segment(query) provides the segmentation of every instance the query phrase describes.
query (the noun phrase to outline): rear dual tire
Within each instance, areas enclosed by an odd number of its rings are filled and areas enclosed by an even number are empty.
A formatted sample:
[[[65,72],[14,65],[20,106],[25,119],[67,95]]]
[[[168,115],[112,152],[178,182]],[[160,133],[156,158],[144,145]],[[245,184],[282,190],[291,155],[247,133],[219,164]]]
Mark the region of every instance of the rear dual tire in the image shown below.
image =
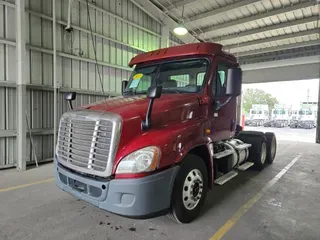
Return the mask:
[[[261,170],[265,167],[266,163],[271,163],[275,160],[277,144],[276,139],[274,133],[268,133],[264,134],[263,132],[253,132],[247,131],[249,132],[241,132],[238,137],[242,142],[248,143],[252,145],[249,149],[249,154],[248,161],[253,162],[256,169]]]
[[[277,146],[277,142],[275,134],[271,132],[266,132],[265,135],[267,142],[267,154],[266,159],[267,163],[272,163],[274,160],[276,156]]]

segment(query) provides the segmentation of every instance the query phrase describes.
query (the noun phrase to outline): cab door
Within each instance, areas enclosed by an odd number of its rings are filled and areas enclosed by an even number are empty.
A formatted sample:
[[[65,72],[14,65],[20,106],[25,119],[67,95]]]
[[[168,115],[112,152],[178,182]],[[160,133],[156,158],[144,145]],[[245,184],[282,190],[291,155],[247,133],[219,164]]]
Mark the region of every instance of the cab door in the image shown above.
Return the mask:
[[[211,95],[211,99],[208,113],[211,125],[211,137],[213,141],[217,141],[227,139],[234,136],[236,125],[236,97],[229,97],[226,93],[226,89],[228,69],[234,67],[235,65],[234,63],[230,63],[222,58],[216,58],[217,62],[211,83],[209,87],[209,91],[212,91],[207,95]]]

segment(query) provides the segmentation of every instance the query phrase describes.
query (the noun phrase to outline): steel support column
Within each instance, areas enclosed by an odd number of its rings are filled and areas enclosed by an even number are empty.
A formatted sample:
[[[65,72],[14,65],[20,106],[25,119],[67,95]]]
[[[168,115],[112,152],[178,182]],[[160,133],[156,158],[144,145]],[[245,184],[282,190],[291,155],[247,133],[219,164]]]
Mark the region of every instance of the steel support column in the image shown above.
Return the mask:
[[[53,120],[54,128],[54,133],[53,131],[54,137],[54,145],[53,150],[54,148],[53,157],[55,153],[55,146],[57,139],[57,134],[58,114],[58,105],[59,105],[57,89],[58,91],[58,85],[56,77],[57,59],[56,39],[56,8],[55,4],[56,0],[52,0],[52,4],[53,28],[52,27],[53,33],[53,74],[54,94],[54,104],[53,108],[54,112],[54,122]]]
[[[26,58],[25,30],[25,0],[16,0],[16,65],[17,77],[16,81],[17,85],[16,93],[17,99],[17,124],[17,159],[16,161],[18,170],[25,171],[26,167],[27,158],[26,149],[27,142],[26,141],[26,114],[27,104],[26,106],[27,99],[26,84],[27,84],[25,76]]]
[[[319,84],[318,99],[318,105],[317,120],[316,135],[316,143],[319,143],[320,145],[320,78],[319,80]]]
[[[168,26],[162,26],[161,33],[160,44],[160,48],[165,48],[169,47],[169,41],[170,43],[169,34],[169,30]]]

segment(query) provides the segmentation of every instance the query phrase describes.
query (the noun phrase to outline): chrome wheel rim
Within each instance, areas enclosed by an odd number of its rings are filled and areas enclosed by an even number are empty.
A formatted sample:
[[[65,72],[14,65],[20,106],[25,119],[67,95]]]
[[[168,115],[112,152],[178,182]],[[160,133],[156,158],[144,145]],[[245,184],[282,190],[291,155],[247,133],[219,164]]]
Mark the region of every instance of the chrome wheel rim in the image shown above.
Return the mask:
[[[266,147],[266,143],[262,143],[261,156],[261,163],[264,164],[266,159],[266,154],[267,150]]]
[[[182,198],[185,209],[192,210],[197,206],[201,199],[203,192],[203,177],[201,173],[198,169],[194,169],[190,171],[185,179],[182,191]]]

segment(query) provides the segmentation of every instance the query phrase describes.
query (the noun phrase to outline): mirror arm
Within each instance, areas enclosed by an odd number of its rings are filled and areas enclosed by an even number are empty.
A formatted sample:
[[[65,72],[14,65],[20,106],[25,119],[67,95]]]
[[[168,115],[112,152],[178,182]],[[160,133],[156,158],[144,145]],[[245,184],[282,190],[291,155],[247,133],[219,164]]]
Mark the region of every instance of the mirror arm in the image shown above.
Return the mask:
[[[70,100],[68,101],[69,107],[70,108],[68,109],[73,110],[73,108],[72,101]]]
[[[143,122],[141,124],[142,130],[144,130],[145,131],[151,128],[152,123],[151,119],[153,104],[155,99],[160,97],[161,96],[162,86],[152,86],[148,88],[147,95],[150,100],[149,103],[146,115],[146,119],[141,121]]]
[[[229,103],[232,98],[232,96],[229,96],[231,97],[227,97],[229,98],[224,102],[220,104],[217,106],[216,106],[215,110],[217,111],[221,109],[223,107]]]
[[[152,108],[153,106],[154,98],[151,98],[149,102],[146,118],[146,119],[142,121],[142,129],[146,131],[147,130],[151,128],[151,122]]]
[[[123,95],[125,88],[126,90],[127,84],[128,86],[128,81],[127,80],[123,80],[122,83],[122,89],[121,90]]]

